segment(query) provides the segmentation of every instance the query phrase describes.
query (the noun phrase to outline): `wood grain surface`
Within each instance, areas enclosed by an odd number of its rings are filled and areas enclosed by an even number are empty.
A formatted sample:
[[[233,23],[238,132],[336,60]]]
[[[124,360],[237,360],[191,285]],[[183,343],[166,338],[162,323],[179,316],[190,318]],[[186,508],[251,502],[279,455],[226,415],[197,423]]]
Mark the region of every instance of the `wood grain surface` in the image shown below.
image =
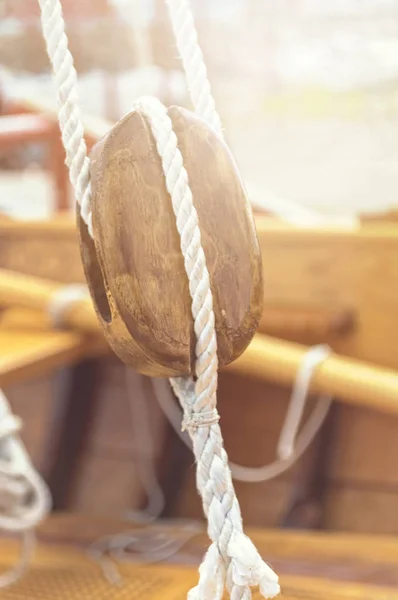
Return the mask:
[[[166,189],[161,163],[147,121],[141,114],[134,112],[123,118],[93,150],[91,167],[93,198],[92,206],[95,247],[89,241],[80,222],[83,259],[91,289],[105,333],[112,347],[121,358],[143,373],[154,375],[181,375],[193,372],[195,339],[191,309],[191,301],[170,197]],[[195,116],[183,109],[172,107],[169,112],[188,174],[200,225],[213,294],[220,364],[227,364],[242,353],[254,334],[262,312],[262,276],[261,257],[253,219],[241,180],[229,150],[216,134]]]
[[[40,543],[29,572],[19,583],[6,590],[2,590],[2,600],[19,600],[27,598],[31,600],[90,600],[94,599],[132,600],[144,597],[150,600],[164,599],[175,600],[186,597],[186,593],[197,581],[197,567],[207,543],[205,533],[187,544],[181,553],[173,557],[174,564],[160,564],[150,566],[138,563],[126,563],[119,565],[122,582],[122,586],[112,586],[105,580],[97,562],[88,556],[86,550],[89,544],[105,534],[114,534],[127,529],[127,524],[89,519],[85,517],[64,516],[49,519],[39,530]],[[396,539],[386,537],[356,536],[253,530],[250,534],[264,557],[278,570],[281,579],[282,597],[289,600],[398,600],[398,543]],[[2,569],[9,567],[17,556],[17,544],[10,540],[3,540],[0,545],[0,565]],[[172,531],[169,527],[168,532],[178,536],[178,528]],[[258,600],[260,596],[256,590],[253,597]]]
[[[40,312],[16,308],[7,310],[0,314],[0,387],[43,375],[50,372],[56,368],[72,364],[87,356],[103,353],[105,347],[100,338],[90,338],[74,332],[51,330],[42,326],[46,319]]]

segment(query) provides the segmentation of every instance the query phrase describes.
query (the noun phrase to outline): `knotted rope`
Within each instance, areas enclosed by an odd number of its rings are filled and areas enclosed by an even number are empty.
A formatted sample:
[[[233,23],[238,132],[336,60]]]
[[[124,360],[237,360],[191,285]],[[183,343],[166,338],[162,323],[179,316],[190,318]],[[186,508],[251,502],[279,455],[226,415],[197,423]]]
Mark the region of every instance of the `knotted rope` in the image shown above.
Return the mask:
[[[184,410],[184,423],[191,437],[197,464],[197,484],[208,520],[208,532],[212,542],[200,568],[199,585],[188,594],[192,600],[222,600],[225,582],[233,600],[248,600],[251,596],[250,586],[258,585],[263,596],[269,598],[279,594],[278,578],[262,559],[250,539],[244,535],[240,510],[233,486],[216,410],[217,372],[218,363],[213,302],[209,275],[201,242],[200,230],[186,171],[167,110],[156,98],[143,98],[134,104],[135,109],[146,115],[151,128],[162,163],[167,188],[170,194],[177,225],[192,302],[191,307],[197,341],[196,345],[195,380],[191,377],[171,379],[171,384]],[[77,106],[77,78],[67,41],[60,0],[39,0],[43,32],[53,69],[59,104],[59,121],[72,183],[81,211],[82,218],[87,225],[89,233],[93,236],[90,203],[89,162],[83,137],[83,127]],[[192,80],[191,91],[205,116],[219,133],[221,125],[214,107],[201,100],[200,90]],[[201,82],[207,78],[206,73],[201,73]],[[203,95],[208,101],[210,89]]]

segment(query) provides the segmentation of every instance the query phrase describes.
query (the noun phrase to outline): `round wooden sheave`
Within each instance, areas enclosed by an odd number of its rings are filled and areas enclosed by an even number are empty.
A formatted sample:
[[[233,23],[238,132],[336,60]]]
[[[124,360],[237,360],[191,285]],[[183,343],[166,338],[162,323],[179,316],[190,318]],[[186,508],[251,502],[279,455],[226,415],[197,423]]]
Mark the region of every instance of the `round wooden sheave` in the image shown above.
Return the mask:
[[[131,112],[119,121],[107,135],[93,148],[91,159],[92,203],[94,242],[89,237],[84,223],[78,219],[85,272],[98,315],[108,342],[120,358],[142,373],[154,376],[183,376],[194,372],[196,342],[191,311],[191,299],[171,199],[166,187],[160,158],[146,117],[138,112]],[[262,311],[262,271],[261,256],[253,218],[241,178],[229,149],[213,130],[191,112],[178,107],[172,107],[168,110],[183,158],[198,215],[213,295],[219,359],[221,365],[231,362],[245,350],[256,330]]]

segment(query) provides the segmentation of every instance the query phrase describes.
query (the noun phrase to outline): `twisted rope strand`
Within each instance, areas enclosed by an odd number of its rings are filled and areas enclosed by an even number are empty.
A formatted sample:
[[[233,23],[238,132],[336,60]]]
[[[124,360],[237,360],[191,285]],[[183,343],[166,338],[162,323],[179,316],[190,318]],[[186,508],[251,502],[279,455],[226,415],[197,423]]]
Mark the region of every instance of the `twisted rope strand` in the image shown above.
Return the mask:
[[[81,209],[81,215],[89,230],[92,237],[92,224],[90,204],[91,194],[89,176],[89,167],[90,163],[84,138],[84,129],[77,101],[77,75],[74,65],[72,56],[69,50],[60,0],[38,0],[41,10],[41,24],[49,58],[53,68],[53,76],[56,88],[59,107],[59,121],[63,143],[66,153],[66,163],[69,169],[70,180],[73,187],[76,199]]]
[[[188,0],[166,0],[178,50],[183,63],[187,85],[195,111],[201,117],[222,137],[222,126],[220,117],[216,109],[212,92],[190,5]],[[227,569],[227,587],[233,600],[250,598],[251,594],[248,586],[259,585],[262,596],[271,597],[280,592],[277,576],[262,560],[251,541],[243,535],[239,507],[235,496],[228,516],[232,516],[234,525],[240,522],[235,531],[230,533],[230,542],[227,549],[223,546],[220,550],[225,561],[226,553],[230,560]],[[211,460],[216,447],[222,450],[220,458],[223,470],[228,473],[231,489],[233,490],[226,454],[222,446],[223,442],[220,431],[219,438],[212,441],[211,434],[202,440],[202,444],[197,446],[198,439],[193,440],[195,456],[201,456],[197,468],[197,483],[200,491],[203,484],[210,488],[216,473],[211,471]],[[211,512],[213,498],[218,492],[213,488],[210,493],[202,493],[204,508],[208,513],[210,538],[210,523],[219,518],[218,514]],[[209,551],[204,560],[203,567],[200,572],[204,587],[207,573],[211,573],[211,562],[215,558]],[[196,434],[196,438],[205,433]],[[204,456],[207,449],[209,456]],[[212,429],[219,426],[213,424]],[[210,503],[206,500],[210,495]]]
[[[178,50],[183,63],[188,88],[195,111],[202,118],[222,137],[222,125],[220,117],[216,109],[214,99],[211,91],[211,87],[202,51],[198,41],[198,36],[189,2],[186,0],[166,0]]]
[[[233,600],[248,600],[251,596],[250,586],[259,584],[261,593],[269,598],[280,592],[277,576],[263,561],[252,543],[243,533],[241,516],[233,485],[216,412],[217,368],[217,346],[210,279],[202,246],[198,219],[182,158],[167,110],[158,100],[145,98],[137,102],[134,107],[147,116],[156,142],[157,150],[161,158],[167,188],[171,196],[192,302],[191,307],[196,337],[196,382],[192,377],[171,379],[171,384],[177,395],[184,410],[197,461],[197,487],[202,496],[204,509],[208,519],[209,536],[213,540],[200,569],[199,585],[190,592],[191,599],[210,600],[221,600],[225,579]],[[42,11],[42,23],[49,56],[53,66],[60,107],[59,119],[72,183],[85,221],[92,237],[90,203],[89,162],[83,137],[83,127],[77,107],[76,76],[65,33],[60,0],[39,0]],[[198,65],[199,77],[191,77],[191,91],[200,112],[217,131],[221,131],[221,123],[209,97],[210,90],[200,91],[207,78],[203,60],[194,43],[192,58],[187,56],[188,64]],[[185,35],[192,35],[192,22],[185,29]],[[214,414],[214,421],[208,419],[209,414]]]
[[[208,534],[213,542],[204,560],[200,573],[199,586],[190,592],[192,598],[208,599],[218,597],[227,570],[231,597],[237,600],[250,597],[250,585],[259,585],[266,597],[272,597],[279,592],[278,578],[263,561],[252,543],[243,533],[241,514],[233,485],[216,411],[217,369],[218,365],[214,314],[210,280],[202,247],[198,219],[183,160],[167,109],[155,98],[142,98],[134,104],[134,108],[147,117],[163,167],[167,188],[170,194],[177,224],[192,301],[191,307],[197,340],[196,349],[196,382],[191,378],[175,378],[170,381],[185,413],[184,422],[192,439],[197,465],[197,486],[202,498],[205,513],[208,519]],[[208,415],[213,413],[214,423],[209,422]]]

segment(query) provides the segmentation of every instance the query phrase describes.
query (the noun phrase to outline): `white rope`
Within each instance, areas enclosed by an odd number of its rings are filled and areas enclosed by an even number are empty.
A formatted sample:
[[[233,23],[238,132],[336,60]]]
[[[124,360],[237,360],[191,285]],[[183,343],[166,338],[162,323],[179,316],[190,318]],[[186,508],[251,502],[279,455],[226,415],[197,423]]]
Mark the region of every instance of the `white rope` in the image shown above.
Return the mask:
[[[316,367],[325,360],[330,353],[330,349],[323,345],[310,348],[304,358],[296,377],[289,403],[289,407],[279,440],[277,453],[278,459],[269,464],[258,467],[249,467],[230,462],[229,464],[233,479],[253,483],[258,483],[273,479],[288,470],[295,464],[308,448],[321,428],[329,411],[332,401],[330,396],[320,396],[312,412],[298,435],[297,434],[302,414],[302,409],[308,396],[309,387]],[[188,437],[181,429],[181,412],[161,380],[153,380],[157,402],[176,433],[188,448],[193,449]],[[280,448],[285,447],[287,440],[292,452],[284,458]]]
[[[144,527],[109,536],[105,536],[95,541],[89,549],[88,553],[91,558],[99,563],[107,580],[113,585],[121,585],[123,580],[118,568],[118,563],[122,561],[132,561],[136,560],[150,564],[164,561],[179,553],[184,546],[195,537],[203,533],[203,529],[198,523],[190,522],[183,524],[173,521],[168,528],[163,522],[159,528],[152,524],[150,528]]]
[[[202,246],[198,219],[188,181],[188,177],[167,110],[159,101],[153,98],[144,98],[134,103],[134,108],[146,116],[150,125],[162,163],[167,189],[170,194],[177,225],[192,302],[191,307],[197,341],[196,345],[195,382],[192,377],[171,379],[171,384],[184,410],[184,424],[192,440],[197,466],[197,486],[202,498],[204,511],[208,519],[208,534],[213,542],[201,566],[199,584],[190,593],[190,598],[209,599],[222,599],[225,579],[232,599],[250,598],[250,586],[259,585],[264,597],[272,597],[279,593],[278,578],[264,562],[250,540],[244,535],[239,507],[233,486],[216,410],[217,371],[218,365],[213,302],[208,271]]]
[[[244,482],[260,482],[274,478],[290,468],[307,449],[320,429],[328,413],[332,401],[330,397],[323,396],[319,398],[313,411],[296,439],[296,435],[315,368],[329,356],[331,350],[326,346],[315,346],[307,352],[298,371],[290,400],[285,422],[277,448],[283,447],[287,443],[293,448],[289,458],[280,458],[265,466],[252,468],[229,462],[233,478]],[[129,531],[99,539],[91,547],[89,551],[90,556],[99,562],[105,576],[110,583],[121,584],[122,579],[117,567],[118,562],[137,559],[141,562],[152,563],[165,560],[179,552],[186,543],[203,531],[199,523],[172,520],[169,528],[158,530],[153,528]],[[154,523],[160,515],[164,505],[164,497],[154,468],[153,457],[142,457],[140,452],[137,466],[141,482],[148,498],[148,505],[144,510],[131,512],[127,515],[130,521],[146,524]],[[147,399],[143,397],[141,389],[133,396],[136,385],[131,381],[132,371],[126,366],[126,381],[131,408],[135,442],[139,448],[152,439],[147,406]],[[164,379],[151,379],[157,402],[176,432],[191,451],[190,437],[181,428],[181,411],[175,403],[170,388]]]
[[[253,544],[243,533],[241,514],[233,486],[216,411],[217,367],[217,349],[212,296],[197,216],[182,159],[167,111],[159,101],[153,98],[146,98],[136,102],[134,108],[147,116],[162,163],[167,188],[171,196],[192,300],[192,312],[196,337],[196,381],[192,377],[172,379],[171,384],[182,405],[197,462],[197,484],[208,520],[208,532],[212,543],[200,568],[199,585],[190,592],[190,598],[205,600],[221,600],[225,582],[233,600],[249,599],[251,595],[250,586],[259,586],[263,597],[273,597],[279,593],[278,578],[262,559]],[[67,44],[60,0],[39,0],[42,13],[42,27],[54,73],[60,107],[60,122],[63,142],[66,149],[71,181],[74,186],[77,200],[81,205],[81,213],[91,234],[89,163],[83,138],[83,129],[76,104],[76,74]],[[193,84],[196,99],[216,130],[220,127],[211,108],[203,104]]]
[[[49,491],[46,485],[31,463],[25,449],[18,436],[21,426],[21,420],[12,414],[7,400],[4,394],[0,389],[0,529],[6,532],[20,534],[22,538],[22,548],[20,557],[13,569],[6,573],[0,575],[0,588],[10,585],[19,579],[25,571],[34,548],[34,536],[33,529],[49,512],[51,508],[51,500]]]
[[[208,80],[207,69],[204,61],[203,54],[198,41],[198,37],[192,13],[189,3],[184,0],[165,0],[168,6],[171,21],[176,40],[176,44],[183,64],[188,88],[195,111],[202,118],[221,136],[222,134],[222,126],[220,117],[216,109],[209,79]]]
[[[277,448],[277,455],[283,460],[288,460],[293,455],[298,430],[300,425],[311,381],[313,377],[314,369],[326,359],[330,354],[330,348],[326,345],[318,345],[309,349],[304,356],[301,366],[297,374],[284,424],[282,428]]]
[[[74,190],[76,199],[80,207],[81,216],[92,237],[92,221],[90,205],[91,193],[89,178],[89,160],[84,139],[84,130],[77,101],[77,76],[73,62],[73,58],[69,50],[60,0],[38,0],[41,11],[41,24],[49,58],[53,68],[53,76],[56,88],[59,108],[59,121],[63,143],[66,153],[66,163],[69,169],[70,180]]]

